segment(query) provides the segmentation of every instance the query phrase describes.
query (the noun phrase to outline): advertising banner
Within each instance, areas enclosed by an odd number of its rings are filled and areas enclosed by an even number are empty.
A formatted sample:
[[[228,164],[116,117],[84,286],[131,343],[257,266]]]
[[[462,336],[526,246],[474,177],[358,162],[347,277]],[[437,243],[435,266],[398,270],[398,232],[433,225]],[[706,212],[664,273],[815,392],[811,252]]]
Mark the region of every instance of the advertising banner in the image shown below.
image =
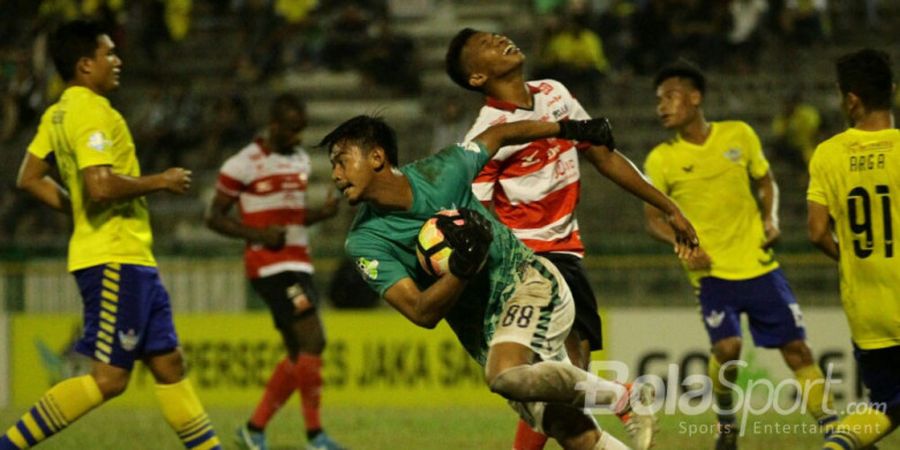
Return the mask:
[[[327,311],[323,313],[328,345],[324,356],[325,402],[332,405],[355,406],[377,405],[382,406],[445,405],[504,406],[504,400],[490,393],[483,379],[483,371],[464,351],[449,328],[443,323],[434,330],[419,329],[393,310],[383,309],[372,311]],[[259,398],[270,372],[286,353],[267,313],[192,314],[176,316],[176,326],[189,363],[189,375],[203,401],[209,406],[234,406],[251,404]],[[625,378],[630,380],[642,375],[657,375],[675,396],[691,388],[684,380],[691,375],[705,375],[710,345],[697,308],[620,308],[603,311],[606,351],[594,353],[593,360],[617,363],[626,368]],[[56,381],[87,371],[90,361],[70,350],[80,333],[80,317],[73,315],[17,314],[10,316],[10,344],[11,402],[20,408],[29,405]],[[865,398],[855,364],[846,321],[840,308],[805,309],[803,320],[815,358],[831,377],[831,388],[839,406]],[[745,323],[743,358],[744,363],[738,383],[745,387],[752,380],[768,380],[774,385],[793,378],[778,350],[755,348]],[[140,363],[135,369],[128,392],[113,402],[124,405],[153,404],[152,377]],[[778,393],[791,396],[790,388]]]
[[[640,375],[650,374],[661,378],[667,386],[678,387],[679,393],[684,391],[683,381],[690,375],[706,375],[708,358],[711,346],[699,308],[618,308],[610,311],[603,326],[609,333],[609,358],[628,367],[628,378],[632,379]],[[812,349],[814,357],[826,376],[831,375],[831,389],[838,405],[865,400],[864,393],[853,354],[848,325],[842,309],[837,307],[804,308],[800,321],[805,326],[808,346]],[[750,380],[766,380],[777,386],[782,381],[794,378],[778,349],[755,348],[745,316],[743,322],[742,366],[737,384],[746,387]],[[789,389],[779,393],[789,394]]]
[[[323,316],[328,342],[323,365],[326,404],[360,406],[463,405],[504,406],[503,399],[490,393],[483,379],[483,371],[464,351],[449,328],[443,323],[434,330],[418,328],[394,311],[385,310],[358,312],[327,311]],[[209,406],[243,406],[257,402],[272,369],[286,353],[267,313],[243,313],[239,314],[201,314],[176,316],[176,327],[189,363],[189,375],[201,399]],[[49,387],[60,380],[86,371],[91,361],[70,351],[80,332],[80,317],[73,315],[18,314],[11,317],[11,369],[12,403],[19,408],[34,402]],[[127,392],[113,403],[122,405],[152,405],[155,401],[152,375],[140,363],[135,369]]]

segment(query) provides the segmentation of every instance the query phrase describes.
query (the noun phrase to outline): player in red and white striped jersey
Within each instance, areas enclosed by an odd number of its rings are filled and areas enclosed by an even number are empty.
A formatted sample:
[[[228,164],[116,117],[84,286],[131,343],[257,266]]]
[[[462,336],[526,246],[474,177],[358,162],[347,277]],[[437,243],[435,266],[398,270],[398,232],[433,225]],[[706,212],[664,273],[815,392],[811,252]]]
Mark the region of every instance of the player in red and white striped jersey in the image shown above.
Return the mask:
[[[208,211],[207,222],[209,227],[220,234],[246,240],[245,267],[252,286],[268,305],[288,351],[288,357],[281,361],[268,381],[265,393],[248,423],[237,430],[237,441],[242,448],[253,449],[266,448],[264,430],[269,420],[297,389],[300,393],[303,413],[310,447],[332,450],[341,448],[322,431],[319,415],[320,394],[322,386],[321,356],[325,343],[322,324],[316,310],[318,296],[312,282],[313,267],[309,252],[307,226],[334,216],[337,212],[338,200],[329,194],[324,205],[317,209],[307,207],[306,193],[310,169],[310,158],[300,145],[300,136],[307,123],[305,104],[294,95],[286,94],[276,98],[273,103],[267,132],[226,161],[220,170],[216,195]],[[229,213],[236,203],[241,217],[234,217]]]
[[[566,344],[570,359],[577,365],[587,369],[591,350],[601,349],[601,324],[595,297],[581,262],[584,250],[575,213],[580,194],[579,154],[583,154],[599,172],[636,196],[668,213],[669,222],[683,230],[692,228],[677,206],[666,196],[652,186],[626,157],[613,148],[554,138],[550,138],[500,149],[475,180],[472,190],[482,202],[491,203],[499,219],[526,245],[553,262],[564,276],[575,298],[576,320]],[[562,84],[554,80],[526,81],[524,77],[524,55],[508,37],[464,28],[455,36],[448,49],[446,60],[447,73],[454,82],[464,88],[484,94],[487,100],[465,140],[469,140],[492,125],[522,120],[556,121],[589,119],[587,112]],[[535,435],[521,421],[514,449],[542,449],[547,438]],[[645,434],[638,439],[637,448],[649,446],[649,437]]]

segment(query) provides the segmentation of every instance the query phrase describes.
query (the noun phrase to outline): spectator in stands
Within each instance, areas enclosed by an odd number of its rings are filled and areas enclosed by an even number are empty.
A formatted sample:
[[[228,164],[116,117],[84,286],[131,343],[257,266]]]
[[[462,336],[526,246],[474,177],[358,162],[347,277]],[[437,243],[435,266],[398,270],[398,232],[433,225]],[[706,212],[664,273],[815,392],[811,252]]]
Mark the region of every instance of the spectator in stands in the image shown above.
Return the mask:
[[[341,8],[326,29],[325,41],[322,56],[323,62],[329,69],[339,71],[354,68],[360,57],[372,43],[368,31],[372,20],[370,12],[354,4],[347,4]]]
[[[637,72],[643,74],[652,74],[662,65],[674,59],[674,49],[672,39],[670,7],[666,0],[649,0],[633,17],[632,21],[633,37],[635,41],[633,52],[629,55],[628,59]]]
[[[185,39],[190,28],[191,20],[191,13],[193,5],[193,0],[164,0],[165,8],[165,23],[171,40],[175,42],[179,42]]]
[[[284,46],[281,57],[281,68],[293,68],[310,69],[319,66],[323,43],[323,34],[317,7],[319,0],[277,0],[276,5],[276,12],[283,22],[282,31],[280,38]]]
[[[774,118],[772,125],[772,133],[775,140],[774,146],[776,157],[785,161],[800,172],[805,173],[818,139],[821,122],[819,111],[813,106],[803,101],[803,94],[798,89],[785,98],[782,111]]]
[[[592,29],[596,31],[603,43],[603,48],[612,70],[617,72],[623,69],[627,69],[628,57],[633,50],[635,44],[633,35],[632,20],[636,13],[636,7],[631,0],[611,0],[605,8],[591,10],[592,20]]]
[[[394,32],[388,20],[380,20],[377,26],[377,35],[361,56],[362,75],[367,82],[389,89],[403,95],[418,95],[421,90],[420,69],[416,56],[416,51],[413,39],[407,35]]]
[[[672,2],[674,6],[670,10],[672,21],[672,36],[676,50],[680,55],[699,62],[706,68],[714,68],[720,66],[724,56],[726,32],[729,16],[728,3],[717,0],[678,0]]]
[[[160,1],[147,1],[145,2],[139,2],[136,7],[138,12],[137,16],[140,17],[139,26],[140,30],[138,47],[143,49],[145,55],[149,61],[154,63],[158,61],[160,45],[169,39],[165,24],[165,5]]]
[[[277,61],[277,56],[280,52],[278,39],[272,39],[272,32],[278,28],[278,20],[277,16],[267,0],[245,0],[237,9],[236,14],[240,16],[242,51],[238,58],[236,70],[239,80],[247,82],[257,81],[261,76],[273,72]]]
[[[542,52],[541,66],[538,70],[540,78],[552,78],[564,83],[583,104],[596,106],[601,102],[601,84],[609,72],[609,64],[604,53],[601,38],[588,27],[589,16],[583,15],[574,16],[569,15],[559,28],[552,30]]]
[[[320,43],[318,21],[314,14],[318,5],[318,0],[276,0],[273,5],[263,0],[253,0],[242,4],[238,9],[238,14],[248,19],[242,22],[242,37],[244,50],[239,57],[237,65],[240,80],[250,82],[262,80],[277,74],[285,68],[300,64],[306,67],[314,66],[318,61]]]
[[[759,54],[762,47],[762,27],[768,7],[766,0],[733,0],[729,7],[731,28],[727,37],[729,58],[731,63],[730,68],[736,72],[744,74],[750,72],[755,72],[759,61]]]
[[[827,0],[787,0],[781,17],[783,32],[795,43],[804,46],[809,46],[822,41],[827,37],[826,26]]]

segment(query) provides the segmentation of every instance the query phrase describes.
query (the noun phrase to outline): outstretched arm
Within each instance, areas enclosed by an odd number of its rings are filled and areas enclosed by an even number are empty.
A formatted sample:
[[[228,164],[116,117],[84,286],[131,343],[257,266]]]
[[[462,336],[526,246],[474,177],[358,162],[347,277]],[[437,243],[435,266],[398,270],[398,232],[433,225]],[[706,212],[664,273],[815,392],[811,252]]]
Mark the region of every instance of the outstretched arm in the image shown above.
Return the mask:
[[[556,136],[559,132],[559,125],[554,122],[526,121],[513,122],[497,125],[490,127],[474,138],[473,140],[480,142],[485,148],[491,157],[496,153],[499,148],[509,145],[523,144],[535,140]]]
[[[71,206],[68,192],[49,175],[51,170],[51,165],[44,160],[31,153],[27,153],[20,167],[16,183],[17,187],[27,192],[45,204],[59,211],[71,213]]]
[[[164,190],[177,194],[184,194],[189,190],[191,183],[191,171],[181,168],[171,168],[161,173],[137,177],[133,177],[116,173],[111,170],[111,166],[105,165],[85,167],[82,172],[88,195],[92,201],[102,203],[129,199],[142,196],[159,191]]]
[[[555,122],[527,121],[520,121],[491,126],[473,139],[481,142],[491,157],[503,146],[528,143],[535,140],[553,137],[589,142],[595,145],[600,145],[614,148],[614,143],[610,122],[605,118],[597,118],[588,120],[578,120]]]
[[[683,216],[677,205],[667,196],[651,184],[627,157],[615,150],[611,151],[604,147],[592,146],[584,153],[587,158],[601,174],[632,194],[667,214]]]
[[[685,246],[685,251],[698,245],[698,238],[693,227],[675,203],[667,196],[652,185],[647,180],[629,159],[616,150],[611,151],[601,146],[593,146],[585,152],[587,158],[601,174],[608,178],[624,189],[655,208],[660,213],[654,222],[655,232],[651,230],[651,235],[658,239],[671,243],[678,250]]]
[[[831,221],[827,206],[814,202],[808,201],[808,221],[807,225],[809,238],[811,242],[828,256],[837,261],[840,257],[839,247],[833,236]]]

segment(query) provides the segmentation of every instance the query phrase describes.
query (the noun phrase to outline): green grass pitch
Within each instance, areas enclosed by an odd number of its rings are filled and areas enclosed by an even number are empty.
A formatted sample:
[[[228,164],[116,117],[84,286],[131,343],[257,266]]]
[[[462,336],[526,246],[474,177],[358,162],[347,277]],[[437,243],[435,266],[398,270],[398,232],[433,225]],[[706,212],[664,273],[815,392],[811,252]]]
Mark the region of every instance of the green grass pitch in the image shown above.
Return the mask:
[[[428,450],[509,450],[511,446],[516,420],[512,411],[499,408],[478,409],[474,408],[330,408],[326,406],[323,412],[323,422],[330,435],[354,450],[390,450],[405,449]],[[175,450],[183,448],[156,409],[131,409],[109,405],[91,413],[61,434],[40,445],[38,449],[55,450],[84,449]],[[740,450],[788,450],[819,449],[822,441],[820,434],[803,433],[803,425],[812,422],[809,418],[798,415],[785,416],[769,415],[750,420],[745,435],[739,442]],[[661,429],[654,448],[661,450],[689,450],[712,449],[714,437],[708,426],[714,421],[712,415],[692,416],[660,416]],[[303,449],[306,440],[296,398],[270,422],[267,433],[271,450]],[[250,405],[245,409],[210,409],[210,416],[227,450],[236,448],[232,438],[234,429],[246,420],[251,411]],[[621,439],[625,439],[625,432],[617,421],[608,417],[600,417],[601,425]],[[900,433],[895,433],[878,444],[882,450],[900,448]],[[21,412],[7,408],[0,413],[3,426],[11,426]],[[693,424],[699,433],[689,437],[687,432]],[[547,446],[547,450],[560,449],[552,443]],[[777,432],[771,428],[779,424],[783,427]]]

